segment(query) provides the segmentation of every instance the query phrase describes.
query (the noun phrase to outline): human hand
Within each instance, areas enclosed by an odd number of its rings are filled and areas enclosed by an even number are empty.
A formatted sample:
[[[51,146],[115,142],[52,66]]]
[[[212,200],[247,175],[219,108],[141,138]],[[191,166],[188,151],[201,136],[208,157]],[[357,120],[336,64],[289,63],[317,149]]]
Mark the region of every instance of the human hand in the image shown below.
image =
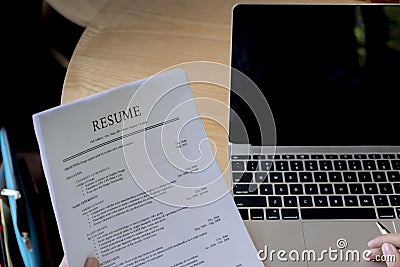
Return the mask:
[[[389,233],[391,234],[380,235],[368,242],[368,246],[370,247],[371,251],[371,255],[369,255],[370,260],[381,261],[386,261],[386,265],[389,267],[400,267],[400,253],[396,247],[400,247],[400,233],[394,234],[396,233]]]
[[[100,265],[98,261],[95,257],[88,257],[85,262],[84,267],[100,267]],[[67,267],[66,259],[65,256],[64,256],[59,266],[60,267]]]

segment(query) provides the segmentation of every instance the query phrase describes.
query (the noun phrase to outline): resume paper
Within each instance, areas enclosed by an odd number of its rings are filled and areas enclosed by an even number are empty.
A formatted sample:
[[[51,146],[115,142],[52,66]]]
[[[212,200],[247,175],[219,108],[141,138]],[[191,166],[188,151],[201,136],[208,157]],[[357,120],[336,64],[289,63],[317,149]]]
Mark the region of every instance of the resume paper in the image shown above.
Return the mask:
[[[257,256],[257,252],[240,216],[220,169],[198,113],[194,99],[184,71],[180,69],[173,69],[142,80],[107,90],[33,115],[34,126],[47,182],[68,266],[82,266],[88,256],[94,256],[98,258],[102,266],[130,266],[134,267],[163,266],[171,267],[218,266],[247,267],[263,266]]]

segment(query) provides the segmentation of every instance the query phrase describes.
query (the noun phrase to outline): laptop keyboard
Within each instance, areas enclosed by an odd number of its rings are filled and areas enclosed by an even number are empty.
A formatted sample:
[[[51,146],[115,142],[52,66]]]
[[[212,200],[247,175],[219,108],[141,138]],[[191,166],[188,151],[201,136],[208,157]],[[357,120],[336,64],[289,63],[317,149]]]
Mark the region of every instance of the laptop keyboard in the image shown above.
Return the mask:
[[[341,219],[389,219],[400,218],[400,154],[389,154],[370,153],[366,154],[294,154],[266,155],[231,155],[231,166],[233,187],[232,191],[235,201],[243,220],[296,220]]]

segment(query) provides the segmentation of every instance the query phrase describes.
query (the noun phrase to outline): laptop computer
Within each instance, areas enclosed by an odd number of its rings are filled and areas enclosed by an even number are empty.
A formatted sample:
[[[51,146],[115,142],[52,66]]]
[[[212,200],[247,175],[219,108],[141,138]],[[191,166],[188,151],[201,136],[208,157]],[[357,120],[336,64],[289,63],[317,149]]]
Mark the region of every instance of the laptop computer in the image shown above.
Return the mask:
[[[391,232],[400,232],[400,114],[399,105],[400,71],[400,6],[396,4],[331,4],[271,3],[267,4],[243,3],[232,8],[230,106],[229,131],[229,153],[233,196],[245,224],[258,250],[259,258],[268,266],[383,266],[378,263],[365,261],[368,241],[380,234],[375,223],[380,220]]]

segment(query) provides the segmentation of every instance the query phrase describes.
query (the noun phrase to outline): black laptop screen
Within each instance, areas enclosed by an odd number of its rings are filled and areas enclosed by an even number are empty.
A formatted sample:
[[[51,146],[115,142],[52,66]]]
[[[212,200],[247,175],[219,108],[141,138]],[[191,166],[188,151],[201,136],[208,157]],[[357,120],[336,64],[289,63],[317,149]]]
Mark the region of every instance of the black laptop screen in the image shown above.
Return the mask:
[[[400,145],[400,5],[355,5],[267,4],[263,5],[243,4],[233,8],[231,47],[231,66],[248,76],[262,91],[269,104],[275,121],[277,145],[313,146],[320,145]],[[248,137],[252,145],[269,145],[261,141],[257,121],[248,106],[244,105],[236,94],[231,93],[230,102],[231,108],[245,125]],[[229,136],[232,143],[246,143],[245,139],[236,130],[236,120],[231,119]],[[244,90],[232,78],[231,90]]]

